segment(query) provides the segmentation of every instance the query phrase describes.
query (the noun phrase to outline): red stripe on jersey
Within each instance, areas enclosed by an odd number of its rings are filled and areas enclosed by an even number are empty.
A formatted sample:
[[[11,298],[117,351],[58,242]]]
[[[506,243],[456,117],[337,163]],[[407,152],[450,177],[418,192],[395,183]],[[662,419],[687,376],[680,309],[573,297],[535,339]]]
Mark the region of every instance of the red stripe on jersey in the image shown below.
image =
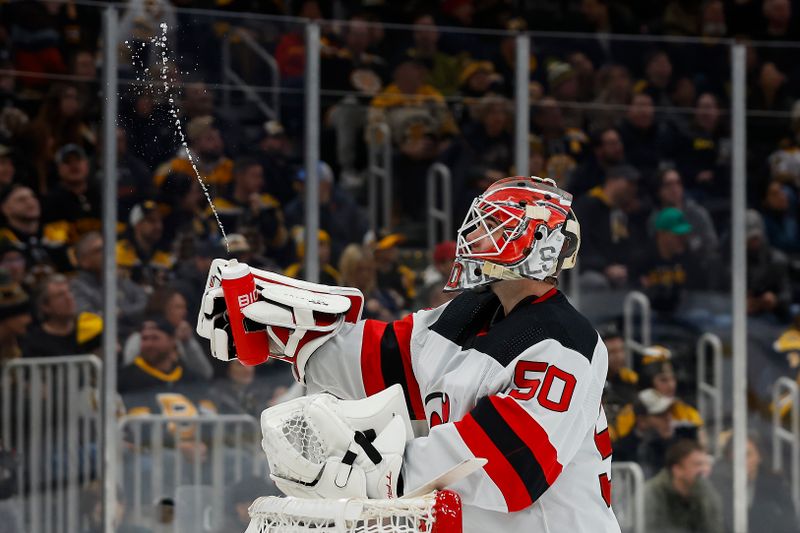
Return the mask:
[[[599,480],[601,492],[602,497],[608,508],[610,508],[612,503],[612,483],[609,478],[607,473],[603,473],[599,475]]]
[[[552,485],[562,471],[562,466],[558,461],[556,449],[552,445],[546,432],[530,413],[523,408],[517,401],[510,397],[490,396],[490,400],[498,412],[515,433],[533,453],[543,472],[548,485]]]
[[[368,319],[364,323],[364,327],[361,346],[361,372],[366,395],[369,396],[385,389],[386,388],[381,368],[381,354],[380,349],[382,336],[387,326],[386,322]]]
[[[498,488],[505,499],[508,512],[515,512],[526,508],[533,503],[525,485],[513,467],[502,453],[498,449],[480,425],[476,422],[469,412],[463,419],[454,424],[464,442],[475,457],[482,457],[488,460],[487,464],[483,467],[487,474]]]
[[[595,433],[594,438],[596,446],[601,455],[602,458],[605,459],[612,455],[612,445],[610,437],[608,427],[599,433]]]
[[[419,386],[413,371],[410,346],[413,327],[413,315],[410,314],[401,320],[393,322],[393,326],[401,356],[405,376],[408,389],[407,391],[413,411],[412,418],[416,420],[426,420],[426,416]]]
[[[537,298],[530,303],[535,304],[545,301],[555,295],[558,291],[557,292],[557,288],[553,287],[545,293]]]

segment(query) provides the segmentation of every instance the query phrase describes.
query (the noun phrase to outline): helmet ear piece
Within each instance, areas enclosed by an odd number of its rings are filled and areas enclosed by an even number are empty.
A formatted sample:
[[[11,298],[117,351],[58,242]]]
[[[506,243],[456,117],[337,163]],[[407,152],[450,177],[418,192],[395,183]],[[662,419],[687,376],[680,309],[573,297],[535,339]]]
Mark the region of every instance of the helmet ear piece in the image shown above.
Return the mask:
[[[580,246],[580,225],[572,210],[570,209],[567,219],[564,224],[562,231],[565,236],[565,242],[562,248],[561,254],[560,264],[557,269],[556,273],[573,268],[577,260],[577,256]]]

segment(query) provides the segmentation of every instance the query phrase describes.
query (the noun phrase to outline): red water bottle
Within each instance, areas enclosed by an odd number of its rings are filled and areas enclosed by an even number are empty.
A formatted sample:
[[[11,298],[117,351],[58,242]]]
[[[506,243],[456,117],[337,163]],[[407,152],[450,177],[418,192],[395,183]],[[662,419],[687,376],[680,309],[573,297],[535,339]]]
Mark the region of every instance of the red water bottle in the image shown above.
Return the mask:
[[[221,271],[221,284],[230,321],[232,333],[238,359],[243,364],[251,366],[265,362],[268,358],[269,348],[268,339],[265,331],[251,332],[245,331],[243,322],[244,318],[241,309],[258,300],[258,293],[253,276],[248,265],[233,259]]]

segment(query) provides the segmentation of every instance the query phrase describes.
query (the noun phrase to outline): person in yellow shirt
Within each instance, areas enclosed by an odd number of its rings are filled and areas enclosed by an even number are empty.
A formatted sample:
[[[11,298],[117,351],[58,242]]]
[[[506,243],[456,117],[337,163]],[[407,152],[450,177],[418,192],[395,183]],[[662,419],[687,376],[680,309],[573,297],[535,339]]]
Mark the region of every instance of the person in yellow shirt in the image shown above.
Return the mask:
[[[331,256],[331,236],[324,230],[318,230],[319,282],[328,285],[341,285],[341,277],[337,269],[330,264]],[[304,228],[299,225],[293,228],[292,232],[297,243],[297,253],[298,261],[288,266],[283,274],[298,279],[306,279],[305,275],[304,262],[305,244],[303,240],[304,234]]]

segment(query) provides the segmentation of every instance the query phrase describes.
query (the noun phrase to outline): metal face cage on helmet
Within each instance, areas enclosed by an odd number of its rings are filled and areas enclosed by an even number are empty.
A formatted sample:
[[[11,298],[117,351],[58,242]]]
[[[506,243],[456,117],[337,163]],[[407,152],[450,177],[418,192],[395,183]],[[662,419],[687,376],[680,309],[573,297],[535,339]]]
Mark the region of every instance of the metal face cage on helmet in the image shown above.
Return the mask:
[[[445,287],[448,291],[468,289],[485,285],[499,280],[520,279],[546,280],[556,278],[560,271],[574,267],[580,241],[579,224],[571,209],[572,195],[558,188],[552,180],[535,177],[518,177],[500,179],[474,200],[458,232],[455,262]]]

